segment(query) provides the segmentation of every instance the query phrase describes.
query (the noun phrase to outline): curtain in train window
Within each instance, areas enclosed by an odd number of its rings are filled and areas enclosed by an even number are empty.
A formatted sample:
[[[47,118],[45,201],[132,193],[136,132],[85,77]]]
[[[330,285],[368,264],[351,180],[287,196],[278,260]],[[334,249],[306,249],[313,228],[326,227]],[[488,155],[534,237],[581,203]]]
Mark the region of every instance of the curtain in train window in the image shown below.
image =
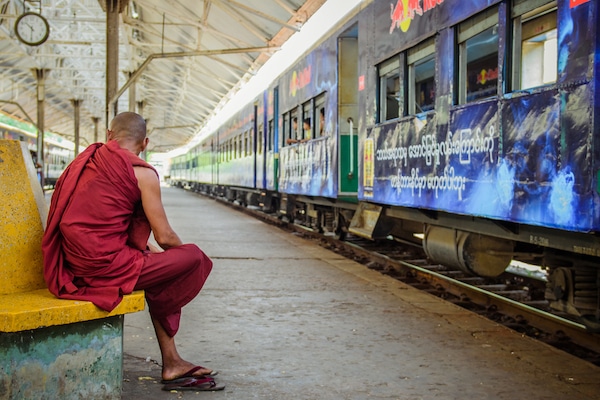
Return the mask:
[[[558,51],[557,46],[557,8],[556,1],[540,0],[516,0],[512,10],[514,32],[513,55],[514,62],[513,69],[513,82],[514,90],[525,89],[556,83],[557,77]]]
[[[398,56],[396,56],[391,59],[384,62],[379,66],[379,118],[380,122],[383,122],[400,117],[400,103],[402,96],[400,90],[400,60]]]
[[[458,102],[461,104],[495,96],[498,92],[498,48],[499,44],[498,27],[498,15],[497,6],[486,11],[460,24],[458,31],[459,64],[458,95]]]
[[[409,101],[408,106],[408,114],[415,114],[433,110],[435,101],[435,89],[434,85],[435,79],[435,43],[433,38],[416,46],[409,50],[407,55],[408,77],[408,87],[409,93],[407,97]]]

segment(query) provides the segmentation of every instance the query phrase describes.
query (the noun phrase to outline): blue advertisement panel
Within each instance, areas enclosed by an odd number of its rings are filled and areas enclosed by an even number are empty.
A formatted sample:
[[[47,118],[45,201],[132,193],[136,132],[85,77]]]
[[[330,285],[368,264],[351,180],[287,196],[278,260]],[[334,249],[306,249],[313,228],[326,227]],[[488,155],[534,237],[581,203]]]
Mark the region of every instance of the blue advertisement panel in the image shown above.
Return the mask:
[[[456,109],[451,112],[448,129],[437,129],[435,115],[430,115],[428,120],[422,121],[417,118],[383,125],[369,130],[364,146],[363,177],[361,199],[386,204],[439,210],[456,213],[585,232],[599,229],[598,218],[593,212],[595,197],[590,147],[587,142],[592,133],[588,106],[581,106],[592,99],[582,86],[575,97],[553,90],[505,101],[499,113],[497,100]],[[578,113],[578,123],[566,132],[563,128]]]
[[[435,115],[430,115],[428,120],[423,121],[416,117],[399,123],[395,122],[374,128],[367,136],[364,152],[363,177],[363,198],[388,204],[446,210],[456,212],[474,212],[472,205],[479,202],[470,194],[487,184],[492,185],[489,177],[498,161],[499,137],[497,107],[496,102],[488,102],[468,109],[458,110],[451,116],[450,131],[438,131]],[[472,183],[477,181],[481,184],[474,188]]]
[[[329,178],[332,176],[331,139],[328,135],[325,137],[314,139],[301,145],[289,146],[282,148],[280,152],[280,190],[285,193],[302,194],[316,196],[325,196],[333,197],[336,191],[334,185],[335,181]]]

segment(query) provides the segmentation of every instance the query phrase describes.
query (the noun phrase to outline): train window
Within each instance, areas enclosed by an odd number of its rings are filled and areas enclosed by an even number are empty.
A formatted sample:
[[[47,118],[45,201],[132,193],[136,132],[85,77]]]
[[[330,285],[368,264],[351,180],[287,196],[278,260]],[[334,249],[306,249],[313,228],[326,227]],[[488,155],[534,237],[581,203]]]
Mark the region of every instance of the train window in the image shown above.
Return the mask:
[[[288,138],[297,140],[300,136],[298,124],[298,110],[299,109],[295,108],[290,112],[290,134]]]
[[[294,109],[284,114],[283,115],[283,126],[284,132],[282,140],[284,145],[289,144],[288,140],[291,139],[295,141],[300,137],[301,133],[298,126],[298,109],[294,107]]]
[[[238,149],[237,153],[236,158],[240,158],[244,156],[244,133],[240,133],[242,134],[238,134],[237,139],[237,145],[238,143],[237,151]]]
[[[274,137],[274,122],[272,119],[268,121],[268,141],[267,146],[268,151],[272,151],[273,147]]]
[[[401,96],[400,89],[400,58],[396,56],[391,59],[384,62],[379,66],[379,108],[380,106],[379,118],[380,122],[383,122],[400,117],[400,100]]]
[[[320,137],[325,135],[325,93],[318,95],[315,99],[315,110],[319,118],[315,118],[313,125],[314,129],[314,137]]]
[[[254,145],[253,130],[249,130],[247,133],[247,155],[251,155],[254,154]]]
[[[244,147],[243,156],[248,156],[250,153],[249,133],[249,132],[250,131],[246,131],[243,135],[244,141]]]
[[[258,139],[256,145],[256,150],[258,154],[262,154],[262,152],[264,144],[263,136],[264,134],[264,128],[262,124],[260,124],[258,128]]]
[[[557,79],[558,52],[557,45],[557,8],[556,1],[540,0],[515,0],[512,12],[514,32],[513,57],[513,86],[514,90],[526,89],[555,83]]]
[[[252,129],[248,131],[248,155],[253,155],[256,149],[255,148],[255,143],[254,143],[256,139],[254,136],[254,132]]]
[[[435,89],[434,85],[435,77],[435,40],[432,38],[407,51],[408,92],[408,114],[414,114],[429,111],[434,108],[435,96]]]
[[[289,138],[290,132],[290,127],[289,114],[287,113],[282,116],[283,124],[282,126],[283,130],[281,137],[283,139],[279,141],[284,144],[286,143],[286,139]]]
[[[309,140],[313,138],[312,135],[312,125],[314,120],[313,113],[312,100],[307,102],[302,105],[302,125],[300,129],[302,133],[301,138],[305,140]]]
[[[498,28],[498,7],[494,7],[460,24],[458,30],[459,67],[458,72],[458,103],[462,104],[477,100],[496,96],[498,91],[498,47],[499,43]]]

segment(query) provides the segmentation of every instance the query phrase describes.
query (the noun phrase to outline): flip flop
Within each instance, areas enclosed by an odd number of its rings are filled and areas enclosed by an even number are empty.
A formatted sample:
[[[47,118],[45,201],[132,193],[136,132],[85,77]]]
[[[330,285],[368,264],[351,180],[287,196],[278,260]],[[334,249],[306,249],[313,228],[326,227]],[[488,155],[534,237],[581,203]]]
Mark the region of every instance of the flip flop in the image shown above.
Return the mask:
[[[216,376],[219,372],[214,370],[209,374],[201,375],[194,375],[194,373],[201,369],[207,369],[204,367],[200,366],[196,366],[191,369],[182,375],[178,377],[168,380],[161,380],[161,383],[166,384],[181,382],[183,380],[191,378],[201,378],[211,376]]]
[[[213,378],[209,377],[205,377],[203,378],[188,378],[179,382],[174,383],[166,384],[162,387],[162,390],[167,391],[217,391],[225,389],[225,385],[221,385],[217,384]]]

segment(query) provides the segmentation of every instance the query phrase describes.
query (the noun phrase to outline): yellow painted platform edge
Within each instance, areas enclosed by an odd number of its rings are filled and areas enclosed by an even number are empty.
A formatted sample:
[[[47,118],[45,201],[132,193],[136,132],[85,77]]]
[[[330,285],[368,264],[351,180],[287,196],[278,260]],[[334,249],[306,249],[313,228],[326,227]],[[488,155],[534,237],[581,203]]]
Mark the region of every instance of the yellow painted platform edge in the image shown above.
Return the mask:
[[[34,291],[4,295],[0,296],[0,332],[15,332],[53,326],[104,318],[112,316],[141,311],[145,308],[145,296],[143,291],[136,291],[129,295],[124,296],[122,302],[110,313],[96,307],[92,302],[58,299],[46,289],[40,289]]]

